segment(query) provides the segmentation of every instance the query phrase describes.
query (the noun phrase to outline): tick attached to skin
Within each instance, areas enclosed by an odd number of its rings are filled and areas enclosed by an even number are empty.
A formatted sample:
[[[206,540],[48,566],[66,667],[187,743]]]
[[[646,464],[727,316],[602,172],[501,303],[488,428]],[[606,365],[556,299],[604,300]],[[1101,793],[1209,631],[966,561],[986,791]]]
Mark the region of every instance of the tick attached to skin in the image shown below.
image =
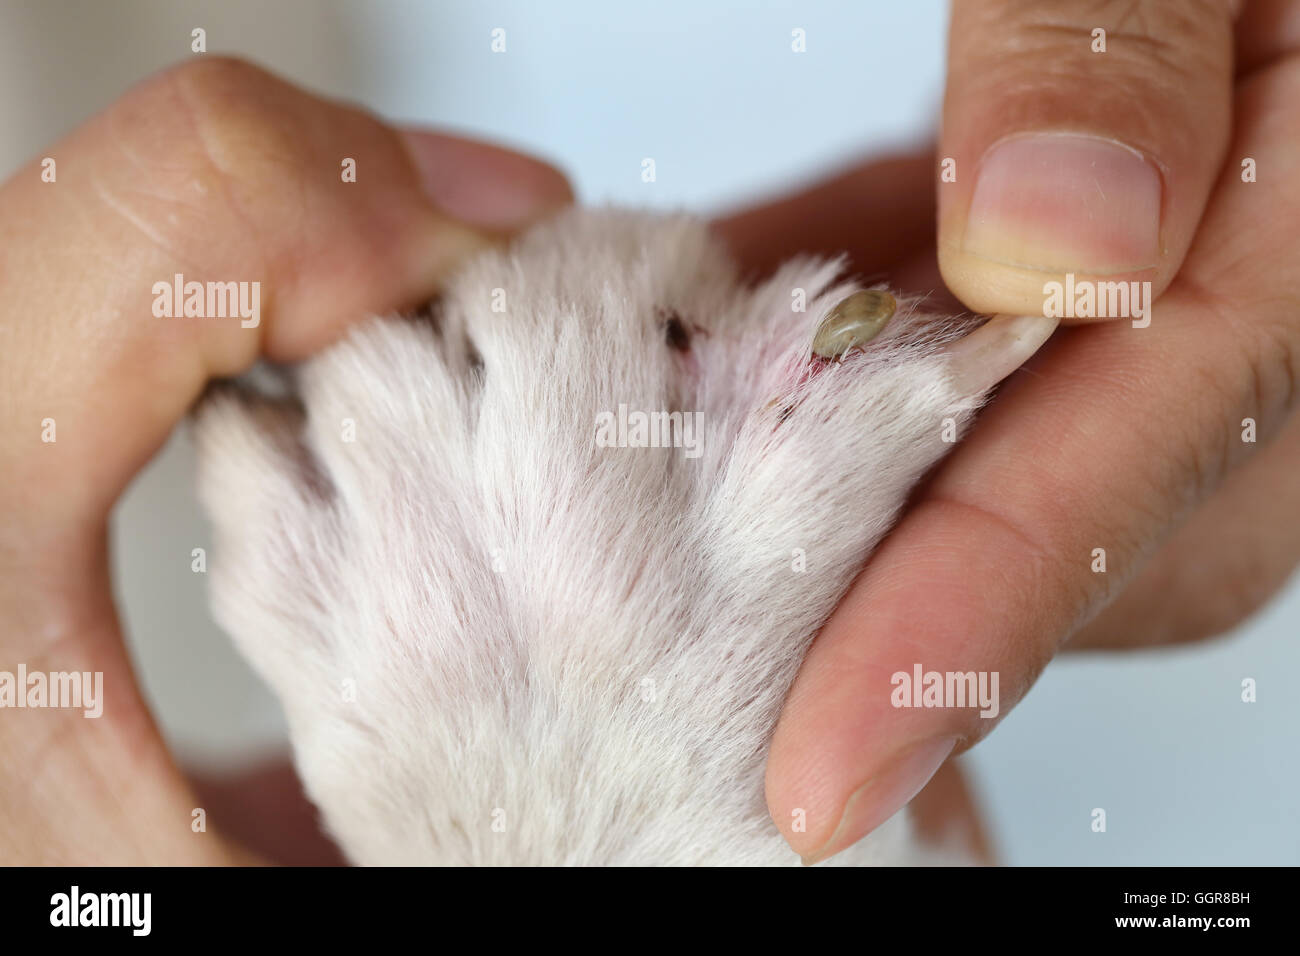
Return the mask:
[[[667,309],[660,307],[655,310],[663,327],[666,344],[675,351],[685,353],[690,349],[691,341],[691,334],[678,312],[674,309]]]
[[[827,360],[838,359],[853,348],[860,348],[876,337],[898,308],[894,295],[882,290],[862,290],[847,297],[836,305],[821,322],[812,344],[813,354]]]

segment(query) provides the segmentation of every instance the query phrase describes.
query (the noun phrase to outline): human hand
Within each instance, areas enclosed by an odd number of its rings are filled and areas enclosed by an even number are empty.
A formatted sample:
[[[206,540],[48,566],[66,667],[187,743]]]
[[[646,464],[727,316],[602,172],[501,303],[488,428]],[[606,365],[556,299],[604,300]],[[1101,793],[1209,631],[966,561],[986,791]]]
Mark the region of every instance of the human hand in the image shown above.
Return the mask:
[[[280,361],[298,360],[330,343],[356,317],[422,303],[459,258],[572,200],[562,175],[536,160],[469,141],[389,127],[359,110],[315,98],[243,62],[207,56],[148,80],[0,186],[0,276],[6,294],[0,304],[0,476],[0,672],[103,672],[103,716],[87,720],[80,709],[0,709],[0,842],[6,863],[188,864],[241,860],[240,850],[218,836],[190,831],[194,798],[163,743],[138,690],[113,607],[106,549],[106,516],[117,497],[163,442],[210,378],[235,375],[261,356]],[[170,284],[177,273],[187,281],[260,283],[259,308],[253,318],[156,317],[154,283]],[[355,159],[355,183],[341,175],[347,158]]]
[[[1284,582],[1300,557],[1295,527],[1300,510],[1300,423],[1294,413],[1300,291],[1300,7],[1282,2],[1154,2],[1142,5],[1036,4],[970,0],[954,6],[948,92],[938,156],[901,158],[861,168],[792,198],[718,223],[742,259],[759,268],[801,248],[849,248],[858,268],[912,289],[938,286],[938,270],[960,302],[981,312],[1041,312],[1046,281],[1147,280],[1159,299],[1149,325],[1124,319],[1064,328],[1000,393],[969,436],[922,489],[816,640],[787,701],[773,741],[766,782],[770,811],[792,846],[811,863],[852,844],[903,806],[950,756],[977,743],[1022,696],[1061,647],[1133,647],[1193,640],[1222,632],[1246,616]],[[891,675],[920,663],[926,671],[999,673],[998,717],[982,719],[977,709],[893,707]],[[925,241],[937,180],[938,254]],[[956,159],[956,182],[940,182],[943,158]],[[1107,53],[1092,52],[1097,27],[1107,31]],[[791,832],[794,809],[806,813],[807,832]],[[997,160],[983,154],[1000,141],[1014,145]],[[1242,176],[1247,158],[1258,172],[1257,183]],[[1053,134],[1038,147],[1024,133]]]

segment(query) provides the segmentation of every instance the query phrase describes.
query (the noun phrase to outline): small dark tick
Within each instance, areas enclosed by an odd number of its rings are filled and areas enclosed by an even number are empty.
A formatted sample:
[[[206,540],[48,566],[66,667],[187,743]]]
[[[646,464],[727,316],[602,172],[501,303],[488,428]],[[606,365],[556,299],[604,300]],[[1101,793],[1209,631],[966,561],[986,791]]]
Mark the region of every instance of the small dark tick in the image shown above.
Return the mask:
[[[686,352],[690,347],[690,334],[678,313],[674,310],[660,311],[664,321],[665,342],[668,346],[679,352]]]

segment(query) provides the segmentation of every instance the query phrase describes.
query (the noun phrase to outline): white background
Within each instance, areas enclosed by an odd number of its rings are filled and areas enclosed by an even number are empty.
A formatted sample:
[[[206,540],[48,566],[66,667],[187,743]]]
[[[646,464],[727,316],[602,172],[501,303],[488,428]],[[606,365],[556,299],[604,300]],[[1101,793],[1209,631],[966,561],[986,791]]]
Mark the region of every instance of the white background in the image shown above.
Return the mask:
[[[859,155],[929,137],[942,93],[945,5],[937,2],[595,2],[329,2],[234,0],[206,4],[164,0],[4,1],[0,23],[0,173],[4,176],[150,72],[188,57],[191,28],[205,27],[210,52],[239,53],[321,93],[357,101],[395,120],[419,121],[511,144],[547,157],[568,171],[582,200],[714,211],[805,180]],[[1012,863],[1295,863],[1300,861],[1300,756],[1297,752],[1300,590],[1296,586],[1230,639],[1189,649],[1055,663],[995,734],[968,757],[1003,860]],[[203,577],[190,572],[190,549],[210,543],[194,499],[191,447],[180,433],[134,485],[114,515],[114,558],[120,602],[149,697],[171,744],[192,764],[229,767],[282,745],[283,728],[276,704],[245,667],[207,614]],[[1240,681],[1247,676],[1259,681],[1259,703],[1240,703]],[[1095,835],[1089,825],[1092,807],[1106,808],[1109,832]],[[507,54],[492,54],[489,35],[496,26],[507,30]],[[656,158],[658,182],[640,182],[641,158]],[[807,30],[807,53],[791,53],[791,29]]]

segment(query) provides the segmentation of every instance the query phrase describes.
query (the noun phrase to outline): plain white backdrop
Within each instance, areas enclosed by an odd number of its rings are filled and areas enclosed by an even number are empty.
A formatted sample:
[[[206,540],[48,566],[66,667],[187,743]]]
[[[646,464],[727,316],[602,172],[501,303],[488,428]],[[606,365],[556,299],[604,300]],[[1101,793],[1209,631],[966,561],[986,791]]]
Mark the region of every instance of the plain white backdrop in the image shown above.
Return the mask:
[[[204,27],[210,52],[240,54],[318,92],[359,102],[392,119],[423,123],[501,142],[547,157],[568,172],[582,201],[685,208],[707,214],[797,184],[864,154],[927,139],[934,129],[943,87],[946,4],[937,1],[767,2],[664,0],[638,5],[585,0],[454,2],[308,0],[192,2],[179,0],[3,0],[0,26],[0,175],[5,176],[149,73],[190,56],[190,30]],[[1300,695],[1300,587],[1293,587],[1229,639],[1183,650],[1057,661],[998,730],[967,757],[1003,861],[1018,864],[1294,864],[1300,861]],[[194,499],[191,447],[180,432],[132,487],[114,515],[114,563],[120,604],[148,697],[170,742],[190,764],[229,768],[284,745],[283,727],[276,703],[242,663],[208,615],[203,576],[190,572],[190,550],[211,543]],[[1258,681],[1258,703],[1241,702],[1241,681]],[[1106,809],[1107,833],[1091,832],[1091,811]],[[791,52],[791,30],[806,30],[807,53]],[[641,182],[641,160],[656,160],[657,182]],[[491,52],[491,33],[506,30],[506,53]]]

